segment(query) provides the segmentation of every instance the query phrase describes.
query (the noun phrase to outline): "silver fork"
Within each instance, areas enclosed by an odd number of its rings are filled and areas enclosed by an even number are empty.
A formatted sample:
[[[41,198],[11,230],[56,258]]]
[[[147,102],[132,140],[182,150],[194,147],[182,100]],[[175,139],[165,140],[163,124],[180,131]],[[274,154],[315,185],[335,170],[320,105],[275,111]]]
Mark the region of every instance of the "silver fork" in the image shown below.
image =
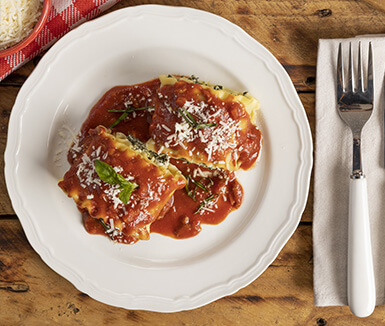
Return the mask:
[[[352,174],[350,178],[349,215],[348,268],[348,301],[351,311],[359,317],[367,317],[373,312],[376,299],[370,231],[366,179],[362,171],[361,150],[361,131],[371,115],[373,108],[373,56],[371,43],[369,43],[367,75],[367,85],[364,89],[362,66],[361,43],[359,43],[358,54],[357,87],[355,89],[355,75],[353,67],[352,49],[350,43],[349,50],[348,79],[346,85],[344,81],[342,47],[340,42],[338,51],[337,74],[337,104],[339,115],[352,130],[353,138],[353,161]]]

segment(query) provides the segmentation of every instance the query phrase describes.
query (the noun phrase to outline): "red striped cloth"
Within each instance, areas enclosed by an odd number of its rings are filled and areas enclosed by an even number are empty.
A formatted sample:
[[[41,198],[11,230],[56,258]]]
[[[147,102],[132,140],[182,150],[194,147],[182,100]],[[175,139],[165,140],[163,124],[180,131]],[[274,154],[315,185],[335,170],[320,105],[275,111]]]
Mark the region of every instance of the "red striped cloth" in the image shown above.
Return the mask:
[[[24,64],[49,47],[69,31],[82,23],[95,17],[121,0],[52,0],[51,10],[46,24],[36,39],[23,49],[16,53],[7,57],[0,58],[0,81]]]

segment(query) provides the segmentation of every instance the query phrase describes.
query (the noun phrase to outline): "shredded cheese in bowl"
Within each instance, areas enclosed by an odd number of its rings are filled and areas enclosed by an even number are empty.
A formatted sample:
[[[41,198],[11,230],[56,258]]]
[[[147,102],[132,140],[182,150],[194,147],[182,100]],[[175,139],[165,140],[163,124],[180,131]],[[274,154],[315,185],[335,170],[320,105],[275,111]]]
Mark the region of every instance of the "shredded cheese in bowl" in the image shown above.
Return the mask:
[[[29,35],[38,21],[43,7],[43,0],[0,0],[0,50],[10,47],[18,43]]]

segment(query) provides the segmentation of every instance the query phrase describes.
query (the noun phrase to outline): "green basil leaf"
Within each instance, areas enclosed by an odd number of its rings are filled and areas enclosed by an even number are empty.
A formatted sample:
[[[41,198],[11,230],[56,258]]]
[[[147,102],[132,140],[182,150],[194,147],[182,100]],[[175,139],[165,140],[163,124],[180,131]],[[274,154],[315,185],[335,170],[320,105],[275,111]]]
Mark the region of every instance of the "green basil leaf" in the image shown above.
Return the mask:
[[[94,164],[96,172],[101,180],[111,185],[120,184],[120,181],[116,172],[110,165],[104,162],[99,160],[95,160]]]
[[[119,199],[125,204],[127,204],[131,196],[133,190],[139,186],[137,184],[132,182],[128,182],[127,185],[125,185],[123,189],[119,194]]]
[[[127,185],[131,183],[122,176],[123,175],[117,174],[117,176],[118,184],[119,184],[121,188],[123,188]]]
[[[109,184],[114,185],[118,185],[122,190],[119,194],[119,199],[125,204],[127,204],[131,196],[133,190],[139,186],[136,183],[126,180],[123,176],[119,174],[108,164],[99,160],[95,160],[95,169],[97,173],[101,180]]]

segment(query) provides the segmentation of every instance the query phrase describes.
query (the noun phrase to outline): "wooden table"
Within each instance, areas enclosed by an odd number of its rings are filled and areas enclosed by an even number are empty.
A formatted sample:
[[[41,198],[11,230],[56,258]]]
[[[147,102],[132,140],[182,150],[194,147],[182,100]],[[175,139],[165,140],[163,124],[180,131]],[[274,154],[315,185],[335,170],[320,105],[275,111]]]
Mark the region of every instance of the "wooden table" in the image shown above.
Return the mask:
[[[312,216],[313,190],[311,185],[309,199],[298,229],[269,268],[253,283],[234,294],[194,310],[168,314],[142,311],[132,311],[105,305],[78,291],[73,285],[50,269],[28,243],[19,221],[12,208],[4,180],[4,162],[2,157],[0,164],[0,325],[195,325],[385,325],[385,306],[378,306],[370,318],[358,319],[352,315],[348,307],[315,307],[313,303]],[[275,55],[288,72],[304,105],[314,136],[315,96],[315,68],[317,56],[317,43],[319,38],[330,38],[351,37],[362,34],[385,33],[385,6],[381,0],[354,1],[344,0],[315,1],[299,0],[249,0],[193,0],[165,0],[151,2],[159,4],[192,7],[217,14],[240,26]],[[0,117],[1,121],[0,138],[1,153],[4,152],[7,136],[8,119],[18,91],[39,61],[40,56],[24,66],[0,83]],[[129,6],[151,3],[150,1],[136,1],[124,0],[113,7],[110,11]]]

